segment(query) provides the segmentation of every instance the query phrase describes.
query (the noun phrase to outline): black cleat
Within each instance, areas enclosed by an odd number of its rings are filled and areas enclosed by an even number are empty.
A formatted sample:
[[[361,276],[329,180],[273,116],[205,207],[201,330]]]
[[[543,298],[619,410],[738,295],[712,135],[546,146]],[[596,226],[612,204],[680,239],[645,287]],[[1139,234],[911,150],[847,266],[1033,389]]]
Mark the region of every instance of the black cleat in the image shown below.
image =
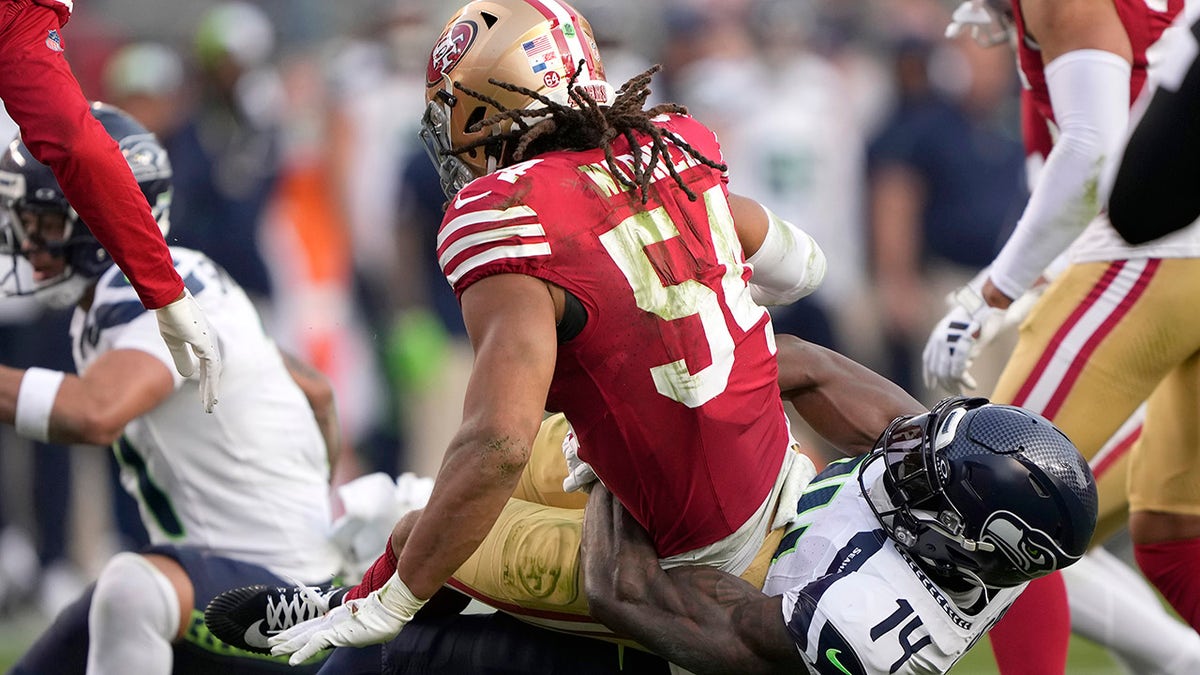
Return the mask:
[[[206,626],[218,639],[237,648],[261,654],[270,654],[268,638],[304,621],[322,616],[332,608],[340,605],[348,589],[343,587],[269,587],[262,584],[228,590],[218,595],[207,605],[204,615]]]

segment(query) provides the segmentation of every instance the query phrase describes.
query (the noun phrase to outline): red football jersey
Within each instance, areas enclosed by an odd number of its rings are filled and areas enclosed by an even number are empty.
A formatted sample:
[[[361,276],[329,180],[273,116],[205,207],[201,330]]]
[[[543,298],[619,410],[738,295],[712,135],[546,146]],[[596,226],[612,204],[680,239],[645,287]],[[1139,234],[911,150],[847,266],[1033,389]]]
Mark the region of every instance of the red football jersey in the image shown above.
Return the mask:
[[[1114,0],[1117,11],[1130,40],[1133,58],[1131,74],[1130,103],[1135,100],[1145,84],[1147,76],[1147,51],[1159,38],[1165,29],[1169,27],[1184,5],[1184,0]],[[1037,110],[1046,120],[1054,121],[1054,116],[1044,72],[1041,53],[1034,36],[1027,35],[1019,0],[1014,0],[1013,4],[1017,41],[1018,62],[1023,76],[1023,83],[1029,90]]]
[[[473,181],[453,198],[438,236],[439,264],[458,295],[477,280],[493,274],[520,273],[549,281],[576,295],[588,313],[581,334],[559,347],[554,377],[546,404],[549,411],[565,413],[581,441],[580,454],[650,534],[663,557],[710,545],[735,531],[760,507],[775,483],[790,439],[778,387],[773,334],[768,313],[752,301],[746,284],[749,276],[728,205],[725,175],[697,162],[672,144],[671,160],[698,199],[691,202],[662,165],[656,173],[647,204],[612,178],[602,150],[548,153]],[[655,120],[708,158],[720,161],[720,149],[712,132],[690,117],[674,115]],[[628,143],[621,137],[612,146],[619,163],[630,164]]]

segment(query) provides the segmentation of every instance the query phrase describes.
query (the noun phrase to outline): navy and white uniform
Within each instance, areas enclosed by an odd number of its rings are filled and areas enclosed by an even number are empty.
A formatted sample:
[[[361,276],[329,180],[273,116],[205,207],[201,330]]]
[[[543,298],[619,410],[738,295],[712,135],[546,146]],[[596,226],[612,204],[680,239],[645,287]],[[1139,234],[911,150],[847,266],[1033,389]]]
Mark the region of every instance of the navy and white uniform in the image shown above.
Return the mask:
[[[330,527],[329,468],[325,444],[308,401],[287,370],[276,346],[265,334],[259,316],[243,290],[204,254],[187,249],[171,248],[175,267],[219,336],[224,365],[220,402],[209,415],[198,406],[198,380],[181,378],[159,333],[155,314],[146,310],[130,283],[115,265],[98,279],[89,309],[76,308],[70,331],[77,370],[83,374],[104,352],[133,348],[158,358],[174,379],[175,391],[159,405],[128,423],[113,449],[120,463],[122,484],[137,500],[152,546],[142,552],[173,557],[185,571],[193,584],[194,600],[183,638],[174,643],[175,675],[289,673],[293,675],[316,672],[321,659],[296,669],[288,666],[285,659],[251,654],[220,642],[207,630],[202,612],[213,596],[229,588],[257,584],[276,586],[329,581],[341,561],[328,536]],[[88,620],[92,596],[90,591],[66,608],[13,668],[12,675],[84,673],[89,639]]]
[[[76,309],[70,328],[77,371],[82,373],[106,351],[136,348],[160,359],[175,379],[176,391],[161,404],[130,422],[116,446],[123,485],[137,500],[152,543],[195,546],[223,556],[257,564],[305,583],[329,578],[340,562],[327,537],[330,525],[329,468],[325,444],[307,400],[286,369],[275,343],[264,333],[261,321],[244,291],[205,255],[188,249],[171,248],[176,267],[217,333],[224,361],[221,401],[212,414],[202,414],[196,405],[198,381],[179,376],[157,326],[156,315],[145,310],[131,285],[117,267],[112,267],[99,278],[89,310]]]
[[[989,601],[972,614],[957,605],[948,593],[939,587],[885,533],[863,495],[858,476],[864,465],[862,457],[833,462],[809,484],[800,500],[798,518],[782,542],[769,569],[763,590],[766,594],[783,596],[783,620],[812,672],[824,675],[859,675],[864,674],[913,675],[944,673],[999,619],[1025,586],[989,591]],[[882,491],[883,462],[871,462],[865,467],[864,484]]]

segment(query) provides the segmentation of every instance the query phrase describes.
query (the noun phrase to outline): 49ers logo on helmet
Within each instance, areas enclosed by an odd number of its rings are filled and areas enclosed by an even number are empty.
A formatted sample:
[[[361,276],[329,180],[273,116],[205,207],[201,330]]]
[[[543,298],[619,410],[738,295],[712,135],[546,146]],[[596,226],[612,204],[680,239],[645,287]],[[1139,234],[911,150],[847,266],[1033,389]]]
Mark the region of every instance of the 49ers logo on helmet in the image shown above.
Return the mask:
[[[473,21],[465,20],[450,26],[434,46],[427,68],[427,86],[437,86],[441,81],[442,77],[452,71],[467,52],[477,35],[477,26]]]

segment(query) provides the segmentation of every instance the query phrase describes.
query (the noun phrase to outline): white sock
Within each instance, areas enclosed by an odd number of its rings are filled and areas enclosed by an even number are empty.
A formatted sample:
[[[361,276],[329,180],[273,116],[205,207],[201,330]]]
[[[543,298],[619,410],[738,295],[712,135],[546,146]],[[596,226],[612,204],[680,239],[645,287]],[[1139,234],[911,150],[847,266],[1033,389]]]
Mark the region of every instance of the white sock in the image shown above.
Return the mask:
[[[1096,548],[1078,562],[1062,571],[1068,594],[1073,632],[1108,648],[1114,657],[1132,673],[1139,675],[1190,675],[1200,672],[1200,636],[1188,626],[1170,615],[1153,589],[1140,574],[1104,548]]]
[[[170,675],[173,665],[172,643],[178,633],[180,617],[180,606],[177,592],[171,582],[143,556],[123,551],[113,557],[103,569],[96,585],[89,614],[89,647],[86,671],[88,675],[124,675],[132,672],[141,675]]]

